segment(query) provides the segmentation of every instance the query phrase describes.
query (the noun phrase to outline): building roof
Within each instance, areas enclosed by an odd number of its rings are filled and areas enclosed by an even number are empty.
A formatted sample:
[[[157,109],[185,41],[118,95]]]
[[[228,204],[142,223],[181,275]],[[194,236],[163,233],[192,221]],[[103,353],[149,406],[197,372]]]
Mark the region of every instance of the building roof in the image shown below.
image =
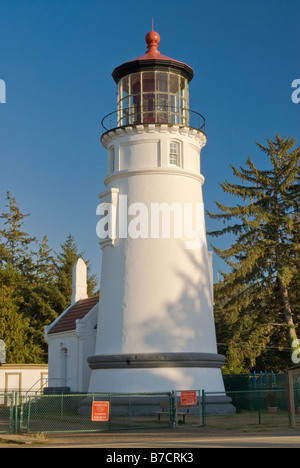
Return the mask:
[[[160,35],[152,29],[146,36],[145,40],[147,44],[147,51],[142,55],[115,68],[112,75],[116,83],[118,83],[120,79],[128,74],[134,73],[143,70],[173,68],[178,69],[191,81],[194,75],[193,69],[184,63],[161,54],[158,48],[160,41]]]
[[[86,299],[79,300],[76,304],[69,308],[53,326],[48,333],[49,334],[59,333],[61,332],[75,330],[76,328],[76,320],[84,318],[95,306],[99,301],[99,296],[95,296],[90,298]]]

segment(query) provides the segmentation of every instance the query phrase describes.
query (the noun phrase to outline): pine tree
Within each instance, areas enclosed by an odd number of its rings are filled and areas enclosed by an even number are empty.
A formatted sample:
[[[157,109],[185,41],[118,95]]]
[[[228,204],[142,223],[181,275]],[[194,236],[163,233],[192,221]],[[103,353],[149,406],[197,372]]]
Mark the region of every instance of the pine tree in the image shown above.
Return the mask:
[[[40,362],[47,362],[47,354],[48,348],[44,338],[44,326],[52,323],[64,309],[65,303],[64,298],[56,284],[56,280],[55,259],[51,249],[48,246],[48,241],[47,236],[44,236],[42,241],[39,245],[38,252],[32,253],[33,259],[33,273],[31,281],[26,281],[19,287],[19,293],[22,297],[22,302],[19,309],[23,316],[29,319],[31,342],[36,344],[40,349]]]
[[[23,282],[20,273],[10,266],[4,269],[0,266],[0,339],[3,339],[6,345],[6,362],[11,363],[37,363],[42,362],[43,351],[41,345],[36,343],[32,339],[32,331],[30,323],[30,318],[22,314],[21,309],[24,299],[20,293]]]
[[[78,247],[73,236],[69,234],[65,242],[61,246],[62,251],[58,256],[56,264],[57,264],[57,285],[60,291],[64,298],[65,302],[65,308],[69,306],[71,298],[72,292],[72,279],[73,267],[78,258],[81,257],[83,258],[87,266],[88,272],[87,288],[87,292],[89,297],[93,295],[97,283],[96,279],[96,275],[91,274],[90,262],[84,259],[84,254],[78,251]]]
[[[45,236],[37,253],[32,252],[32,247],[37,245],[37,240],[24,231],[24,220],[30,214],[23,214],[20,210],[15,198],[8,191],[7,196],[7,212],[0,215],[2,222],[0,233],[0,315],[1,337],[7,344],[7,353],[9,362],[46,362],[47,356],[47,346],[44,340],[44,325],[50,324],[63,310],[61,304],[63,299],[58,289],[55,285],[55,277],[54,258],[47,244],[47,237]]]
[[[48,239],[46,235],[42,238],[42,241],[39,245],[38,252],[33,254],[36,258],[35,267],[35,281],[37,286],[42,282],[46,282],[48,283],[53,282],[55,275],[55,258],[52,249],[48,245]]]
[[[208,213],[211,218],[224,221],[226,228],[208,233],[212,236],[221,236],[231,232],[237,241],[228,249],[224,250],[213,247],[216,252],[231,268],[230,273],[223,273],[223,281],[216,286],[216,300],[219,304],[223,314],[236,314],[232,324],[231,339],[238,335],[238,329],[242,332],[241,326],[245,327],[247,338],[251,332],[257,349],[248,352],[254,362],[256,358],[278,333],[278,327],[286,332],[285,346],[291,348],[297,337],[299,322],[299,220],[299,205],[300,201],[299,184],[299,168],[300,148],[293,148],[296,142],[294,138],[281,138],[277,133],[274,142],[268,139],[268,146],[257,143],[258,147],[268,156],[270,168],[262,171],[256,167],[249,156],[245,167],[239,170],[232,166],[234,175],[241,180],[243,184],[235,184],[227,181],[221,185],[224,191],[242,200],[242,204],[229,207],[217,202],[215,202],[221,213],[216,214]],[[249,324],[252,320],[252,324],[248,330],[244,323]]]
[[[7,362],[21,363],[28,362],[39,362],[41,351],[40,347],[33,344],[31,339],[30,324],[30,318],[24,316],[21,310],[24,300],[22,290],[31,277],[33,269],[31,255],[29,248],[34,239],[23,230],[24,218],[30,215],[21,213],[15,198],[7,191],[7,205],[8,211],[0,215],[2,222],[0,233],[0,338],[6,342]]]
[[[29,250],[29,245],[37,239],[31,237],[25,232],[22,229],[24,223],[24,219],[30,214],[22,214],[15,199],[8,190],[7,195],[8,204],[7,204],[8,212],[0,214],[0,219],[4,219],[4,229],[0,229],[0,234],[2,237],[2,247],[0,251],[2,257],[1,260],[11,265],[21,271],[25,274],[30,275],[32,272],[32,265],[31,254]]]

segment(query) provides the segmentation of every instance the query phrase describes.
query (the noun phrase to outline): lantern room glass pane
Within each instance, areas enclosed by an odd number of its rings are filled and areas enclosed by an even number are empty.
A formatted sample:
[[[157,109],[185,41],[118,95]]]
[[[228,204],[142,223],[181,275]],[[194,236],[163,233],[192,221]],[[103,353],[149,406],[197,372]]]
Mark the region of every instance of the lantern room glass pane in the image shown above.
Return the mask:
[[[158,93],[160,94],[156,94],[156,122],[159,123],[168,123],[169,119],[168,117],[169,111],[169,94],[167,93]]]
[[[168,92],[168,73],[166,72],[156,72],[156,91],[159,92]]]
[[[123,96],[121,97],[126,97],[129,93],[129,77],[127,76],[122,79],[122,86]]]
[[[142,81],[142,91],[143,93],[148,92],[154,92],[155,90],[155,77],[154,72],[143,72],[142,75],[143,76]]]
[[[141,91],[141,78],[140,73],[136,73],[136,74],[131,75],[131,93],[129,94],[136,95],[134,94],[139,94]]]
[[[179,93],[179,82],[180,76],[172,73],[170,75],[170,93],[175,94]]]
[[[155,121],[155,95],[154,93],[150,93],[148,94],[144,93],[143,96],[143,107],[142,111],[143,115],[143,123],[154,123]]]

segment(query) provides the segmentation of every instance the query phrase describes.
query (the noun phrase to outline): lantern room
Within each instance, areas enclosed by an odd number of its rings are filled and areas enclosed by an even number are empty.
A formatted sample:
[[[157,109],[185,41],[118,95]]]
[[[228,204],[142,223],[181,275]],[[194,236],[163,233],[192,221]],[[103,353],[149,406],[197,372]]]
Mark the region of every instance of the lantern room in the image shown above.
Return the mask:
[[[193,77],[193,70],[187,65],[183,63],[162,55],[158,49],[160,38],[159,34],[152,30],[146,36],[147,50],[145,54],[131,61],[122,64],[113,71],[112,75],[118,87],[117,100],[117,127],[142,124],[168,124],[189,125],[189,83]]]

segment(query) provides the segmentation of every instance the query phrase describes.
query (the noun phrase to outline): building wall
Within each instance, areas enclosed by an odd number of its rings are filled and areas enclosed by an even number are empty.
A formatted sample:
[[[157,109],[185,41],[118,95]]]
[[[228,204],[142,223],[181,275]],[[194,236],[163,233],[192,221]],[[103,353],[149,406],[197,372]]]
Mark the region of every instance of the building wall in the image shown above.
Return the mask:
[[[97,306],[82,320],[77,320],[75,330],[52,334],[47,333],[51,327],[46,328],[45,338],[48,343],[49,387],[70,387],[71,392],[84,392],[88,391],[88,386],[90,378],[90,370],[86,359],[95,352],[95,330],[97,315]]]
[[[30,393],[39,392],[43,386],[47,382],[48,374],[48,365],[32,364],[2,364],[0,367],[0,392],[10,393],[13,392],[20,392],[24,393],[30,390]]]

